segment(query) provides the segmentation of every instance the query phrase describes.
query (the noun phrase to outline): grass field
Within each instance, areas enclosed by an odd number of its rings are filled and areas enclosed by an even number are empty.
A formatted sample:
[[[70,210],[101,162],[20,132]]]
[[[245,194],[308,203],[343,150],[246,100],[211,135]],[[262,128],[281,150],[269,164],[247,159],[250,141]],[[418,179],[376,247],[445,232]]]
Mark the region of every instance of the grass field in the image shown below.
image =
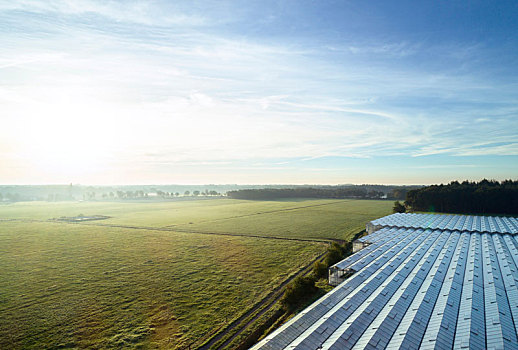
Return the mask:
[[[100,202],[58,203],[31,202],[0,206],[0,348],[185,348],[192,343],[194,348],[210,335],[242,314],[270,291],[325,250],[324,244],[267,238],[273,236],[297,238],[344,238],[364,227],[365,221],[387,214],[392,203],[377,201],[298,201],[254,202],[221,199],[177,202],[145,203]],[[100,222],[129,226],[133,228],[97,226],[90,223],[74,224],[44,221],[61,216],[75,216],[79,214],[112,216]],[[178,229],[241,234],[245,236],[230,236],[177,232]],[[173,225],[170,232],[145,229],[136,226],[161,227]],[[250,237],[245,235],[262,235],[266,238]]]
[[[212,232],[299,238],[329,238],[346,239],[365,227],[366,222],[391,213],[392,201],[354,200],[317,200],[277,201],[251,201],[224,199],[208,200],[139,203],[125,202],[82,202],[74,203],[60,202],[56,203],[38,202],[17,203],[9,206],[0,206],[0,219],[5,218],[48,220],[62,216],[91,215],[106,215],[112,218],[90,224],[111,224],[131,226],[157,227],[169,227],[180,231],[191,230],[206,232]]]

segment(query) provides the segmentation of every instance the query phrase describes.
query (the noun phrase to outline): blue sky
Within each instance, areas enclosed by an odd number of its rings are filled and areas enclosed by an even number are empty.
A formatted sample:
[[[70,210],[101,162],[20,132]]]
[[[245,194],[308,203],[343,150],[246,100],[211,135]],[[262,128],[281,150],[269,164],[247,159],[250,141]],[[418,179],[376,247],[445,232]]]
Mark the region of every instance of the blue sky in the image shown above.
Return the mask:
[[[21,1],[0,1],[0,183],[81,183],[85,184],[174,183],[198,184],[207,183],[358,183],[425,184],[466,179],[518,179],[518,3],[514,1],[68,1]]]

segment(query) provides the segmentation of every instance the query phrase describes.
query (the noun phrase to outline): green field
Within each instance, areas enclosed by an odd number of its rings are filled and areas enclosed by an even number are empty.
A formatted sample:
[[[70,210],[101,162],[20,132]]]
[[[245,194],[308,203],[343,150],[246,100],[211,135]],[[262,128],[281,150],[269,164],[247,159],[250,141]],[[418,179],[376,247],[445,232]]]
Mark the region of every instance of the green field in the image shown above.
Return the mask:
[[[221,199],[154,203],[98,202],[64,203],[31,202],[0,205],[0,348],[185,348],[192,344],[194,348],[223,326],[238,317],[275,287],[325,250],[325,244],[268,238],[272,236],[296,238],[346,238],[363,227],[368,220],[390,213],[391,202],[378,201],[348,201],[340,200],[255,202]],[[48,222],[49,218],[80,215],[109,215],[110,219],[79,224]],[[209,232],[230,233],[243,236],[217,235]],[[108,224],[128,227],[97,226]],[[163,231],[151,228],[171,227]],[[248,234],[266,238],[246,237]],[[205,232],[193,233],[186,230]]]
[[[106,215],[112,218],[96,222],[84,223],[97,225],[101,224],[146,227],[167,227],[179,231],[196,231],[214,233],[225,233],[296,238],[311,238],[324,239],[328,238],[345,239],[364,228],[366,222],[391,213],[392,202],[367,200],[318,200],[254,201],[223,199],[205,200],[138,203],[126,202],[80,202],[76,203],[60,202],[56,203],[38,202],[31,202],[0,206],[0,219],[5,218],[48,220],[62,216],[91,215]]]

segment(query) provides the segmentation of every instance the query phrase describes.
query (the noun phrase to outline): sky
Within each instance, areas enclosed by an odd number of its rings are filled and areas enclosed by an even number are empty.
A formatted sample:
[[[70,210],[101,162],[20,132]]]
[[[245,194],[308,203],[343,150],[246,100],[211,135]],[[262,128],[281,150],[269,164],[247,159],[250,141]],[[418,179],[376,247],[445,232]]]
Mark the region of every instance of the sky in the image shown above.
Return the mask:
[[[344,184],[348,183],[407,184],[447,183],[453,180],[518,179],[518,1],[366,1],[298,0],[188,1],[0,0],[0,184],[53,184],[57,183],[104,184]]]

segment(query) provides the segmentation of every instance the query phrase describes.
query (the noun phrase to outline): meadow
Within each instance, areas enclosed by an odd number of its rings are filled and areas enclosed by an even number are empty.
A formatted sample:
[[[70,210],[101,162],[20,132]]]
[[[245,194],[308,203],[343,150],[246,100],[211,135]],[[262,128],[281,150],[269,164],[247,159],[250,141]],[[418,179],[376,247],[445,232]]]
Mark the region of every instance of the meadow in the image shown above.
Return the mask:
[[[224,199],[159,202],[79,202],[75,203],[65,202],[26,202],[0,206],[0,218],[10,219],[47,220],[63,216],[92,215],[106,215],[112,218],[96,222],[88,222],[84,224],[103,225],[118,225],[131,227],[160,228],[169,228],[180,231],[195,231],[211,233],[224,233],[292,238],[337,239],[347,239],[360,230],[365,228],[365,223],[376,218],[389,214],[393,203],[389,201],[361,200],[301,200],[255,201]]]
[[[380,201],[288,201],[258,202],[221,199],[154,203],[104,202],[53,203],[37,202],[0,205],[0,348],[180,348],[197,347],[211,335],[239,316],[302,267],[307,265],[327,248],[324,243],[277,239],[268,237],[345,239],[363,227],[367,221],[390,212],[391,203]],[[79,224],[48,221],[63,216],[80,215],[108,215],[110,219]],[[213,234],[219,232],[237,236]]]

